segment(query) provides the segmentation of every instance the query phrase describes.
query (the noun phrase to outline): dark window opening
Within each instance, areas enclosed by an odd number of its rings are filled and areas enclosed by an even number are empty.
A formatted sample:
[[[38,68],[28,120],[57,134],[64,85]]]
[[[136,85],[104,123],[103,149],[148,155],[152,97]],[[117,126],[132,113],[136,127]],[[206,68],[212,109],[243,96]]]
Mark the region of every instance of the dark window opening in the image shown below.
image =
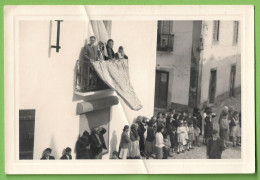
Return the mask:
[[[172,33],[173,21],[158,21],[157,38],[157,50],[160,51],[173,51],[174,35]]]
[[[219,33],[220,21],[218,20],[214,20],[213,24],[214,22],[213,27],[213,42],[218,42],[219,40]]]
[[[238,42],[238,36],[239,26],[239,22],[238,21],[234,21],[234,25],[233,36],[233,43],[235,46]]]
[[[34,138],[35,120],[35,110],[19,110],[19,159],[22,160],[26,160],[33,159]]]

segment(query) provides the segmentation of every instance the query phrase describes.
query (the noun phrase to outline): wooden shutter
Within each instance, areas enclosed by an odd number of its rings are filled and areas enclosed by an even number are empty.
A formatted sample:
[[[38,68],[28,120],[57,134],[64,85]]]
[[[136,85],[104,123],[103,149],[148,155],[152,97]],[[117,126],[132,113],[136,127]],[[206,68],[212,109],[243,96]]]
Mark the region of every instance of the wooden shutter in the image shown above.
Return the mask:
[[[238,42],[238,36],[239,22],[238,21],[234,21],[234,25],[233,36],[233,44],[237,44]]]
[[[213,29],[213,41],[219,41],[219,27],[220,21],[219,20],[215,20],[214,22]]]

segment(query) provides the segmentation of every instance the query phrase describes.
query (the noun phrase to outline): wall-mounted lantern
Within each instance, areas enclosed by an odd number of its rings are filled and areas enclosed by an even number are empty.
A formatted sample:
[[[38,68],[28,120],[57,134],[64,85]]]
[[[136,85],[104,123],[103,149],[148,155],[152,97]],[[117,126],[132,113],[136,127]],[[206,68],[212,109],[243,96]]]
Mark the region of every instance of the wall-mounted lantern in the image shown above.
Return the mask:
[[[64,21],[62,20],[54,20],[57,21],[57,32],[56,45],[55,46],[53,45],[52,44],[51,48],[56,48],[56,52],[59,52],[60,47],[61,49],[59,42],[60,44],[60,23]]]

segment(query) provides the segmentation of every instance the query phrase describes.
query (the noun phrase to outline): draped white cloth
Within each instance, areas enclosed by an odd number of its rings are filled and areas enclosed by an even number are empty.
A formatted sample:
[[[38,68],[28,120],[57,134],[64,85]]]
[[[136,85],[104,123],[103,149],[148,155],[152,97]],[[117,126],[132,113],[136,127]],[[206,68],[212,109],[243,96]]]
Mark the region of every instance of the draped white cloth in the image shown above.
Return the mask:
[[[102,41],[104,43],[106,43],[108,41],[109,37],[105,26],[103,21],[101,20],[96,20],[94,21],[90,21],[90,22],[92,29],[93,32],[97,39],[97,42]]]
[[[91,62],[94,68],[99,76],[110,88],[114,89],[117,93],[132,110],[139,110],[143,107],[140,101],[136,95],[132,86],[130,82],[128,67],[128,62],[127,58],[122,60],[102,61],[95,61]]]

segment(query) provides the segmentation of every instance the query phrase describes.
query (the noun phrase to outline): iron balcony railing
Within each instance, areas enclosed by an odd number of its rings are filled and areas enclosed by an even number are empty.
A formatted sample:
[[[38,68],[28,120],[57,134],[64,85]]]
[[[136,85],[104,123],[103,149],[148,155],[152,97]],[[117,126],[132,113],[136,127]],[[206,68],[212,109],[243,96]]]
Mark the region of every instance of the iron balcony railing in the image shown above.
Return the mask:
[[[75,90],[78,92],[86,92],[102,90],[110,88],[99,78],[90,61],[77,60],[76,65],[76,86]]]

